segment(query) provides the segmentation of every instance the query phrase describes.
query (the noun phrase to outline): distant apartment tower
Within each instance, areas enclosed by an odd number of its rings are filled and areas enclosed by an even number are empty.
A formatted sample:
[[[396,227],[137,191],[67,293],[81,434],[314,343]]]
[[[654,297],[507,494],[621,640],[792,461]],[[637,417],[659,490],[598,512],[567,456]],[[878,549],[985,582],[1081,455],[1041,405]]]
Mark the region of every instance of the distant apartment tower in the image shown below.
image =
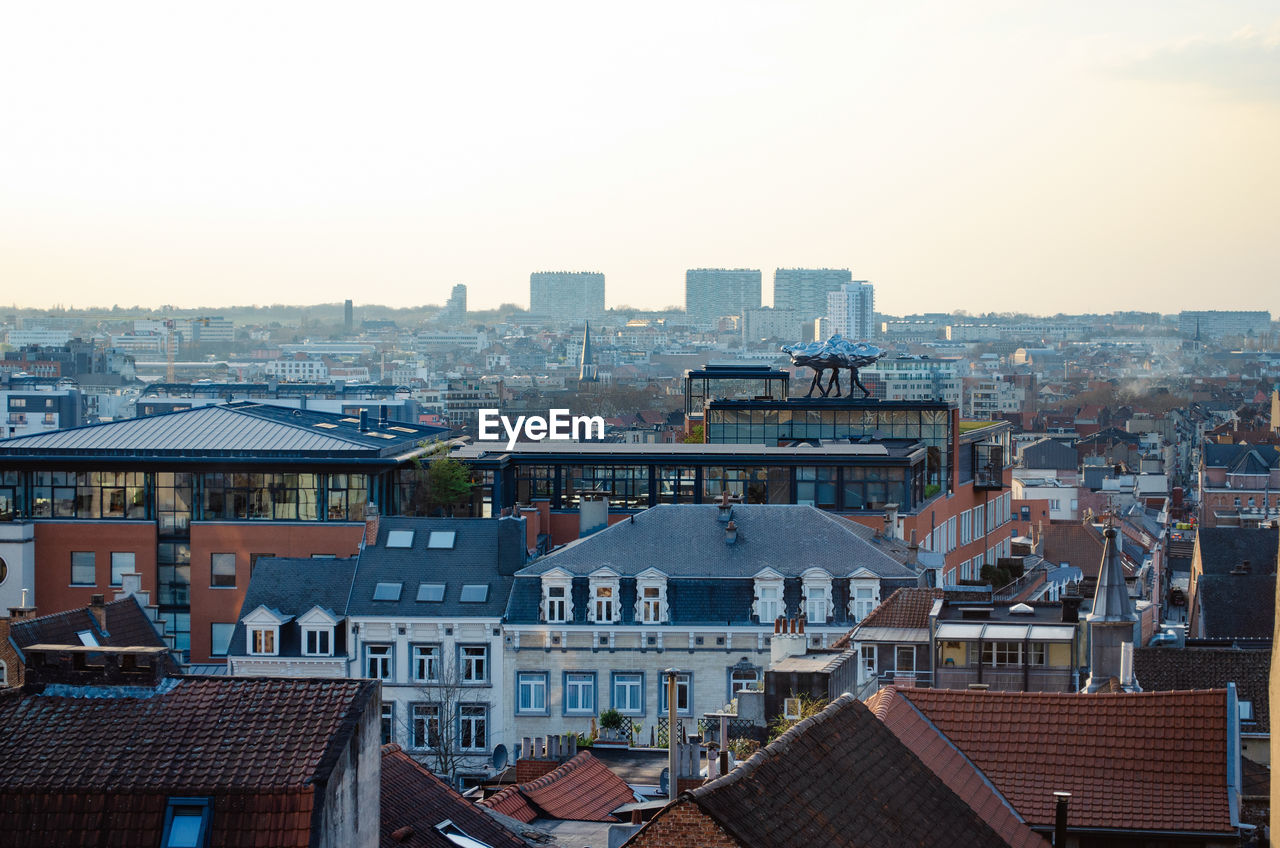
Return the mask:
[[[597,272],[559,272],[535,272],[530,275],[530,312],[536,315],[575,321],[603,317],[605,310],[605,274]]]
[[[445,306],[445,310],[450,316],[463,317],[467,314],[467,289],[465,284],[455,284],[452,289],[450,296]]]
[[[1271,331],[1271,315],[1269,311],[1232,311],[1208,310],[1206,311],[1183,311],[1179,313],[1179,334],[1187,338],[1215,339],[1235,337],[1265,339],[1269,338]]]
[[[691,269],[686,271],[686,311],[689,318],[697,320],[713,320],[725,316],[745,316],[748,310],[758,309],[762,306],[761,285],[762,275],[759,269]]]
[[[872,339],[877,333],[874,318],[874,286],[865,280],[844,284],[836,291],[827,294],[827,314],[830,321],[830,332],[854,340]]]
[[[853,282],[849,269],[830,269],[778,268],[774,274],[773,305],[775,309],[790,309],[809,320],[826,314],[828,293],[840,290],[843,285]]]
[[[354,327],[354,321],[353,302],[350,298],[344,301],[344,330],[346,334],[352,334]]]

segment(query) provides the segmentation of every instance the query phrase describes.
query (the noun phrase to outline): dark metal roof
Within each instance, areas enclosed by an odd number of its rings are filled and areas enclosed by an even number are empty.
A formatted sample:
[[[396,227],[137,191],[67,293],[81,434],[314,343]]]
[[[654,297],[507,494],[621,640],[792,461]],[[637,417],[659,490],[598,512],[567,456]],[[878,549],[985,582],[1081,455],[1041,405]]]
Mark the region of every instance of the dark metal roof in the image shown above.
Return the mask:
[[[366,432],[361,432],[358,420],[345,415],[284,408],[249,402],[207,406],[146,417],[90,425],[0,441],[0,456],[17,458],[88,457],[98,459],[145,457],[317,457],[333,459],[371,459],[396,457],[418,450],[419,443],[447,432],[445,428],[389,422],[380,426],[372,420]]]

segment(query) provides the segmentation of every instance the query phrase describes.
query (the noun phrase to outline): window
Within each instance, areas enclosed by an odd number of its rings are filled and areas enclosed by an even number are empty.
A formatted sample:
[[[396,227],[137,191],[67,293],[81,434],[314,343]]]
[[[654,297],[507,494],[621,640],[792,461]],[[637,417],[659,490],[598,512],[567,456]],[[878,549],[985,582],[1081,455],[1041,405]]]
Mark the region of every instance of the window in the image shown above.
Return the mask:
[[[211,810],[210,798],[170,798],[167,806],[161,844],[162,848],[203,848],[209,841]]]
[[[124,573],[135,573],[135,554],[130,552],[111,552],[111,586],[117,587],[122,585]]]
[[[1008,666],[1021,666],[1023,659],[1023,642],[984,642],[982,652],[982,664],[995,667]]]
[[[211,570],[210,587],[236,587],[236,555],[232,553],[212,553],[211,558]]]
[[[432,531],[429,536],[428,545],[428,549],[453,549],[455,544],[456,532],[452,531]]]
[[[392,645],[365,645],[365,677],[384,680],[392,680]]]
[[[643,587],[641,594],[642,610],[641,620],[645,623],[659,623],[663,620],[662,613],[662,601],[660,588],[655,586]]]
[[[383,703],[381,707],[381,741],[384,745],[394,742],[394,717],[395,703]]]
[[[437,583],[420,583],[418,589],[417,602],[439,602],[443,601],[445,589],[445,584]]]
[[[71,585],[79,585],[92,586],[96,584],[95,563],[95,552],[71,552]]]
[[[256,627],[250,629],[250,655],[277,655],[276,643],[277,627]]]
[[[488,645],[483,645],[459,646],[461,670],[463,670],[462,679],[464,683],[483,683],[488,681]]]
[[[94,634],[91,630],[83,630],[78,632],[77,635],[81,645],[92,647],[101,646]]]
[[[373,600],[378,601],[399,601],[403,583],[394,582],[380,582],[375,585],[375,590],[373,594]]]
[[[436,703],[416,703],[411,705],[410,746],[414,748],[438,748],[440,744],[441,718],[441,706]]]
[[[466,584],[462,588],[459,600],[460,603],[483,603],[487,601],[488,592],[489,588],[488,584]]]
[[[330,628],[324,627],[320,628],[304,628],[303,633],[303,654],[309,656],[332,656],[332,632]]]
[[[270,553],[261,552],[257,553],[249,553],[249,575],[251,579],[254,570],[259,559],[264,558],[271,558],[276,556],[275,553]]]
[[[643,715],[644,711],[643,674],[630,672],[624,673],[614,672],[612,682],[612,708],[627,715]]]
[[[825,575],[819,576],[806,576],[803,582],[805,602],[805,617],[811,623],[823,624],[827,621],[831,607],[831,582],[829,577]]]
[[[614,590],[612,586],[606,585],[595,586],[594,597],[594,621],[601,622],[612,622],[614,618]]]
[[[414,681],[423,682],[435,681],[439,679],[441,650],[439,645],[413,645],[412,649]]]
[[[389,530],[385,546],[387,548],[411,548],[414,537],[414,531],[410,530]]]
[[[739,666],[730,670],[730,700],[742,691],[756,690],[762,679],[761,669],[755,668],[748,668]]]
[[[435,826],[436,830],[452,844],[464,848],[492,848],[489,844],[473,838],[450,821],[446,819]]]
[[[872,679],[876,677],[878,673],[877,666],[877,650],[875,644],[867,645],[860,645],[860,655],[861,667],[863,674],[863,681]]]
[[[567,608],[567,586],[549,586],[547,590],[545,609],[545,618],[547,622],[564,622],[568,621]]]
[[[526,713],[545,714],[547,709],[546,704],[547,676],[546,672],[522,672],[517,675],[517,688],[518,692],[517,713]]]
[[[782,579],[756,578],[756,610],[758,621],[762,624],[771,623],[782,615]]]
[[[586,714],[595,715],[595,674],[583,672],[565,672],[565,714]]]
[[[691,715],[691,673],[677,673],[676,678],[676,709],[678,714],[685,715]],[[666,715],[668,711],[667,695],[668,689],[668,675],[664,673],[661,680],[662,685],[660,693],[659,708],[661,714]]]
[[[224,656],[228,654],[233,632],[235,627],[235,623],[222,623],[216,622],[211,624],[211,646],[210,650],[212,656]]]
[[[899,645],[895,647],[895,672],[898,674],[914,675],[915,671],[916,653],[915,647],[911,645]]]
[[[852,588],[851,613],[855,621],[862,621],[878,606],[878,594],[877,587],[866,582],[855,581]]]
[[[1238,701],[1239,717],[1240,721],[1250,722],[1254,721],[1254,712],[1252,700],[1242,699]]]
[[[783,715],[785,719],[799,719],[801,715],[802,706],[800,698],[784,698]]]
[[[459,741],[461,751],[483,751],[487,749],[487,708],[483,705],[465,704],[460,707],[459,726],[460,736]]]

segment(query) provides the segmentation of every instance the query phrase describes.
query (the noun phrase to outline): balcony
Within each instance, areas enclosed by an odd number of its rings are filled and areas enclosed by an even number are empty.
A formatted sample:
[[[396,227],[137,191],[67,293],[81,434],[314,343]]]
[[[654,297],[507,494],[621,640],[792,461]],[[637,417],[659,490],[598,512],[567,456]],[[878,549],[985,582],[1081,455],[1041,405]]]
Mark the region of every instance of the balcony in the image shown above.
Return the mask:
[[[1004,477],[1004,446],[1000,444],[988,443],[977,443],[972,446],[973,458],[974,486],[975,490],[999,490],[1005,488]]]

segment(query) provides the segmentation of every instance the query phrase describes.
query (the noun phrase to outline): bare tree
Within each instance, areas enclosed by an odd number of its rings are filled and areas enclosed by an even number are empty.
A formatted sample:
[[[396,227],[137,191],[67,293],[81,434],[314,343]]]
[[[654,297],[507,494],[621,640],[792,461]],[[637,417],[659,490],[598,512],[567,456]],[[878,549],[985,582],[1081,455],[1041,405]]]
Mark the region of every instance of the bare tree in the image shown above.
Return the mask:
[[[425,657],[415,659],[415,664],[428,664],[421,672],[415,667],[415,678],[423,677],[413,688],[414,696],[404,717],[411,751],[437,774],[456,786],[458,771],[489,746],[488,729],[488,704],[467,701],[468,687],[466,683],[477,676],[474,672],[468,678],[467,663],[477,661],[465,659],[456,648],[452,657],[444,655],[445,645],[438,645],[432,660]],[[489,663],[489,656],[486,652],[480,662]]]

